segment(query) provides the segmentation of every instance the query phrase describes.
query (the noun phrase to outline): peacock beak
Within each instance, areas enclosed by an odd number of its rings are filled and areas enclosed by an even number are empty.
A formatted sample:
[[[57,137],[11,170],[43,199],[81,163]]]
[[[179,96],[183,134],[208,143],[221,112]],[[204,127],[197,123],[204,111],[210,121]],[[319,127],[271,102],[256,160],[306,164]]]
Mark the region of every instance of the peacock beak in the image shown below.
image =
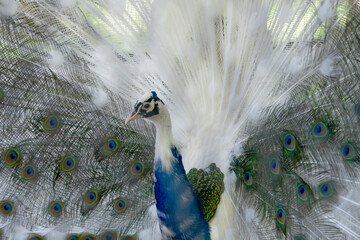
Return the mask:
[[[134,111],[126,118],[125,123],[126,124],[133,120],[140,118],[141,118],[141,115],[139,114],[135,111]]]

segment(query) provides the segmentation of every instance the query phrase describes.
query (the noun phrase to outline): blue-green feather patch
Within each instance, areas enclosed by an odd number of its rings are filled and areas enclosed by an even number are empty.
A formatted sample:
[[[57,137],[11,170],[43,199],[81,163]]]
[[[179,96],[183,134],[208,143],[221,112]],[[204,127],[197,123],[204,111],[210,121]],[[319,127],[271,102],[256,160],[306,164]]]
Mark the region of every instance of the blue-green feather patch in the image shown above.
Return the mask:
[[[13,203],[9,201],[1,201],[0,204],[0,214],[3,216],[9,216],[13,211]]]
[[[109,156],[113,155],[119,148],[119,141],[115,138],[110,138],[106,140],[100,148],[100,151],[101,155],[106,157]]]
[[[37,169],[32,164],[28,164],[24,166],[22,170],[22,175],[23,179],[27,180],[31,180],[35,178],[37,174]]]
[[[75,157],[71,156],[66,156],[62,158],[61,157],[60,166],[60,170],[63,172],[70,172],[74,170],[75,170],[77,162]]]
[[[284,232],[285,235],[286,233],[286,212],[284,208],[280,206],[279,206],[277,207],[276,208],[276,215],[275,213],[276,217],[275,216],[276,220],[276,223],[279,228]]]
[[[297,185],[297,196],[299,200],[303,201],[307,201],[309,197],[309,186],[306,184],[302,182],[299,182]]]
[[[124,240],[137,240],[136,236],[130,235],[126,235],[124,236],[123,236],[119,239]]]
[[[341,149],[341,153],[344,160],[349,161],[354,161],[358,159],[357,154],[357,152],[354,143],[350,142],[348,142],[343,145],[342,145]]]
[[[7,150],[6,150],[4,154],[5,161],[6,165],[11,167],[17,164],[21,159],[21,152],[16,148],[11,148]]]
[[[79,240],[97,240],[97,237],[95,235],[87,233],[84,233],[83,235],[82,233]]]
[[[79,240],[79,235],[75,234],[69,234],[66,238],[66,240]]]
[[[300,235],[296,236],[294,236],[294,240],[306,240],[306,238],[304,236]]]
[[[216,165],[215,163],[211,163],[206,169],[200,169],[192,168],[187,175],[187,177],[192,188],[201,201],[203,210],[203,214],[206,221],[210,221],[215,214],[217,207],[220,202],[221,196],[224,190],[224,175],[221,171]]]
[[[61,216],[63,212],[63,203],[58,201],[55,201],[50,203],[48,208],[49,210],[49,212],[52,216],[57,217]]]
[[[47,116],[43,119],[43,127],[45,131],[49,132],[53,132],[57,130],[61,126],[61,122],[59,117],[58,116],[54,114],[51,114]]]
[[[113,201],[113,208],[116,213],[124,213],[126,211],[127,207],[127,201],[123,198],[118,198]]]
[[[100,199],[100,194],[97,190],[93,189],[89,190],[88,190],[84,196],[84,201],[86,205],[88,208],[92,208],[96,206],[99,203]]]
[[[323,139],[327,137],[329,135],[330,131],[326,123],[322,121],[314,124],[311,129],[312,136],[316,139]]]
[[[322,199],[328,199],[334,196],[335,192],[335,187],[333,183],[331,182],[325,182],[321,184],[320,184],[318,188],[319,193],[319,197]]]
[[[243,181],[246,186],[252,186],[254,182],[253,181],[253,176],[251,171],[246,171],[245,173],[244,171],[243,177]]]
[[[46,240],[46,238],[42,236],[36,234],[31,236],[27,239],[30,240]]]
[[[294,135],[290,133],[287,133],[283,135],[282,142],[283,146],[287,153],[295,153],[296,151],[296,145],[297,145],[295,136]]]
[[[356,114],[360,117],[360,103],[356,104],[356,105],[354,109]]]
[[[280,163],[279,158],[270,158],[269,163],[269,168],[272,174],[279,175],[280,173]]]
[[[100,240],[117,240],[118,238],[117,233],[114,231],[105,231],[107,232],[103,232],[100,236]]]
[[[132,161],[131,168],[131,173],[138,178],[140,178],[144,176],[146,172],[146,168],[144,164],[142,163],[144,162],[138,161],[134,161],[133,163]]]

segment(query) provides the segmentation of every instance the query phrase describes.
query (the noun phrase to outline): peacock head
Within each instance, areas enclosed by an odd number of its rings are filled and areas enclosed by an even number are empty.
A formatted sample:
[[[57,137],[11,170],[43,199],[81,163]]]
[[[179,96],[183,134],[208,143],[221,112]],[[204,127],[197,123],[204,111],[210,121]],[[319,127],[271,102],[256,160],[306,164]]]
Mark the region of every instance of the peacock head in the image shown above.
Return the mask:
[[[153,91],[148,95],[144,96],[139,102],[139,100],[135,103],[134,110],[127,118],[125,121],[125,125],[126,124],[135,119],[142,118],[147,118],[147,119],[155,121],[162,113],[166,111],[166,109],[163,102],[157,95],[155,91]]]

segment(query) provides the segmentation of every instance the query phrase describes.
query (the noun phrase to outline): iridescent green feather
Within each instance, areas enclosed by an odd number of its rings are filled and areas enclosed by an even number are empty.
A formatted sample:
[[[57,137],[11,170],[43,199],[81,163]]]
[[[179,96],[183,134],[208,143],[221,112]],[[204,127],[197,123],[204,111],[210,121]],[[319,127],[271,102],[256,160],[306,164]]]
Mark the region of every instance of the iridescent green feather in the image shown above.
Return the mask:
[[[204,217],[206,221],[210,221],[214,215],[216,211],[217,207],[220,202],[220,197],[224,190],[224,174],[220,170],[220,169],[216,167],[216,164],[212,163],[208,168],[204,169],[200,169],[198,170],[194,168],[188,172],[187,177],[194,191],[197,195],[201,201],[203,209]]]

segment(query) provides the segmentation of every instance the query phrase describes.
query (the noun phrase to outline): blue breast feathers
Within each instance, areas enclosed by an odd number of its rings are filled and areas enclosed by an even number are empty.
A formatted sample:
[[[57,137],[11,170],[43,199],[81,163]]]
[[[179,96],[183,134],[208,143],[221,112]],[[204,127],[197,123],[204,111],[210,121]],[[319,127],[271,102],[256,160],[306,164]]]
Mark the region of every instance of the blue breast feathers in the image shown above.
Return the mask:
[[[192,189],[188,181],[182,162],[182,158],[175,146],[170,149],[174,158],[172,162],[172,171],[168,172],[162,168],[161,161],[156,161],[154,172],[155,172],[155,191],[156,205],[160,222],[160,227],[163,239],[210,239],[209,227],[203,216],[201,204]]]

